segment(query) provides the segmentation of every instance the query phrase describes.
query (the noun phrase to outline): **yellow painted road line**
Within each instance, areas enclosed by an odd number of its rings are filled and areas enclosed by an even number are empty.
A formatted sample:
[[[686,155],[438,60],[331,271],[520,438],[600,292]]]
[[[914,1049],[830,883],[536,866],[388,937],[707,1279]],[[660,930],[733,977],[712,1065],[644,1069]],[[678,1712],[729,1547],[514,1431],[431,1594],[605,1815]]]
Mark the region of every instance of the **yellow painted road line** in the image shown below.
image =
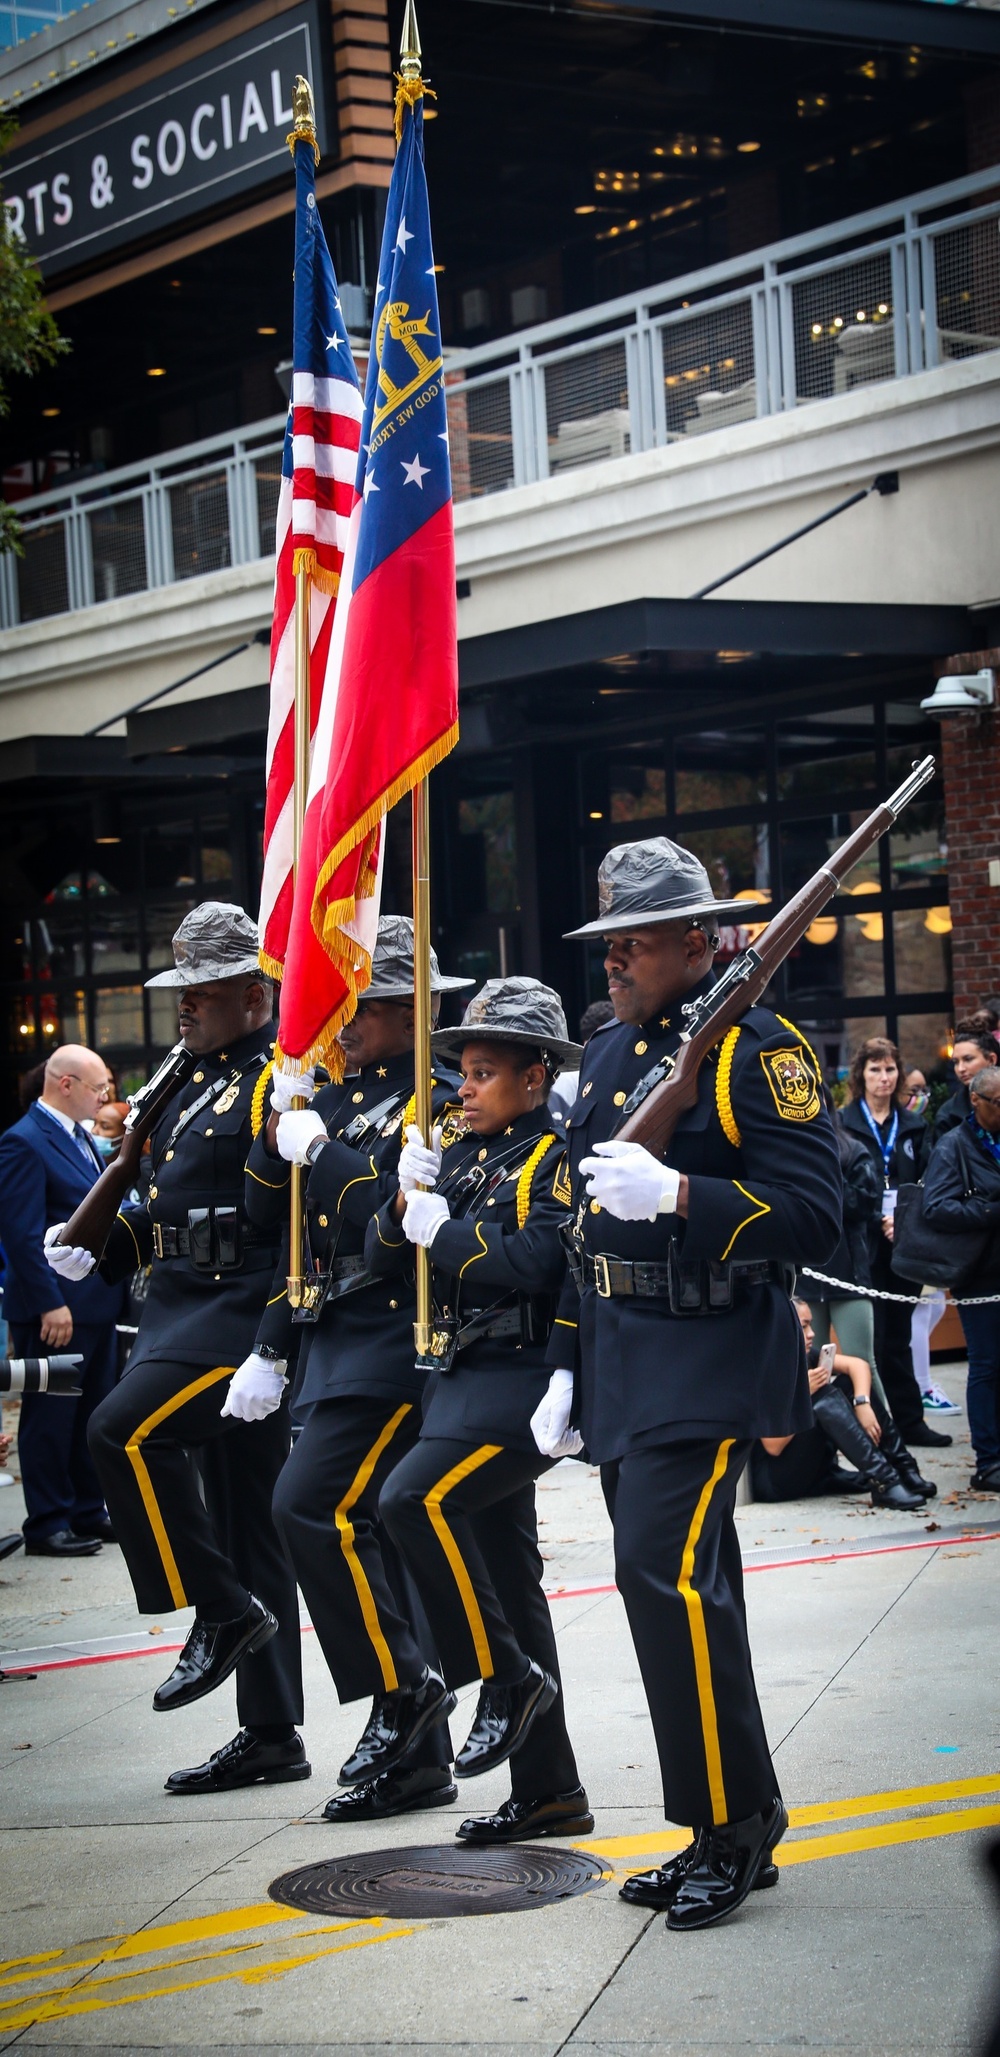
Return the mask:
[[[1000,1806],[978,1809],[967,1809],[900,1822],[876,1824],[863,1829],[848,1831],[828,1836],[784,1842],[775,1849],[774,1860],[779,1867],[868,1850],[965,1833],[1000,1824]]]
[[[21,2014],[10,2015],[3,2025],[4,2034],[51,2020],[66,2019],[111,2008],[137,2004],[238,1980],[246,1985],[260,1984],[326,1957],[410,1936],[415,1931],[407,1929],[367,1935],[357,1940],[299,1956],[274,1960],[263,1965],[247,1966],[202,1978],[112,1997],[103,1994],[87,1997],[91,1989],[86,1986],[72,1989],[80,1996],[68,2004],[51,1998],[22,2002]],[[159,1968],[155,1966],[149,1975],[156,1976]]]
[[[117,1934],[90,1940],[85,1944],[0,1962],[0,1982],[7,1982],[5,1975],[23,1965],[40,1966],[47,1964],[51,1974],[85,1969],[107,1961],[118,1961],[224,1935],[234,1935],[263,1926],[302,1919],[295,1911],[270,1901],[249,1905],[212,1915],[153,1927],[130,1934]],[[84,1948],[91,1953],[85,1960],[72,1957],[73,1950]]]
[[[839,1819],[849,1819],[937,1802],[949,1802],[1000,1791],[1000,1775],[898,1789],[852,1798],[788,1808],[791,1827],[808,1827]],[[668,1853],[683,1847],[690,1841],[690,1834],[679,1830],[666,1829],[634,1836],[598,1838],[574,1843],[573,1847],[599,1855],[628,1857],[661,1851]]]
[[[234,1942],[214,1951],[205,1951],[123,1971],[87,1981],[86,1990],[90,1992],[98,1988],[187,1968],[194,1965],[262,1949],[267,1939]],[[7,1983],[19,1983],[45,1976],[71,1977],[78,1973],[114,1963],[116,1959],[112,1956],[94,1958],[51,1968],[48,1974],[23,1972]],[[341,1933],[352,1926],[378,1926],[378,1919],[360,1917],[354,1920],[327,1924],[323,1930],[308,1930],[292,1939],[298,1942],[319,1933]],[[0,2032],[4,2026],[3,2016],[11,2008],[24,2005],[24,1995],[19,1995],[12,1999],[0,1999]],[[48,2000],[62,1998],[77,1989],[75,1983],[67,1986],[50,1988],[40,1996]]]

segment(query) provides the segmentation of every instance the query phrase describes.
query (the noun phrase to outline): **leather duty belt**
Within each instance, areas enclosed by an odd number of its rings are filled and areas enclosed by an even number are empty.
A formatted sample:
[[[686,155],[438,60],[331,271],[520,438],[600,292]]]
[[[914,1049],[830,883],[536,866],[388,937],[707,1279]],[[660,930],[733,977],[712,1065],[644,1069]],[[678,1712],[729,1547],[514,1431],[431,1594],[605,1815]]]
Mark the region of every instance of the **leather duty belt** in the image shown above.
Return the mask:
[[[792,1268],[773,1261],[719,1263],[685,1262],[679,1259],[663,1262],[621,1259],[601,1253],[582,1257],[584,1284],[594,1286],[600,1298],[632,1297],[667,1300],[673,1313],[697,1315],[730,1310],[736,1289],[777,1282],[790,1291],[795,1278]]]
[[[189,1229],[155,1222],[152,1227],[154,1255],[159,1259],[187,1258],[197,1261],[201,1256],[202,1235],[196,1227],[194,1233]],[[240,1228],[239,1239],[240,1261],[243,1252],[249,1249],[273,1248],[277,1259],[277,1248],[272,1238],[262,1235],[244,1223]],[[202,1257],[202,1268],[226,1269],[233,1268],[233,1261],[224,1254],[210,1259]]]

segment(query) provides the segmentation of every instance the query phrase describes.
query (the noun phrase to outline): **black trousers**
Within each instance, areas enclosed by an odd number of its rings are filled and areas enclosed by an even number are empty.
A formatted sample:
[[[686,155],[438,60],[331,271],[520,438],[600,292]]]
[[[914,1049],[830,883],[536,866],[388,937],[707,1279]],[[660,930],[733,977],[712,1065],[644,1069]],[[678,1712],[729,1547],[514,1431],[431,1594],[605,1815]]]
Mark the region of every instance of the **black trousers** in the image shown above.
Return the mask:
[[[602,1483],[614,1527],[617,1577],[638,1657],[658,1751],[667,1819],[695,1829],[745,1819],[768,1806],[778,1791],[754,1681],[744,1607],[741,1557],[733,1514],[737,1484],[750,1452],[749,1442],[674,1442],[639,1450],[602,1469]]]
[[[875,1358],[892,1414],[905,1441],[912,1429],[920,1427],[924,1423],[923,1398],[914,1373],[910,1338],[912,1309],[908,1306],[875,1300],[873,1304]],[[872,1263],[872,1283],[877,1288],[896,1292],[907,1289],[891,1270],[891,1246],[880,1233],[879,1245]]]
[[[529,1800],[571,1790],[580,1780],[566,1728],[558,1659],[548,1603],[542,1588],[542,1563],[537,1543],[534,1479],[550,1467],[547,1459],[494,1445],[475,1445],[429,1438],[419,1440],[391,1474],[381,1493],[379,1509],[419,1587],[448,1685],[454,1689],[478,1679],[511,1685],[524,1678],[530,1659],[552,1674],[561,1688],[553,1707],[533,1724],[525,1743],[510,1759],[513,1798]]]
[[[419,1431],[420,1409],[411,1403],[346,1395],[313,1403],[275,1487],[273,1509],[341,1703],[415,1684],[427,1663],[437,1664],[432,1638],[417,1591],[378,1515],[379,1492],[398,1459],[411,1449]],[[426,1731],[405,1761],[406,1767],[450,1765],[453,1753],[446,1720]]]
[[[293,1571],[271,1517],[272,1492],[290,1446],[286,1407],[262,1422],[242,1423],[219,1414],[234,1366],[144,1361],[130,1369],[90,1419],[90,1447],[116,1534],[127,1562],[140,1612],[163,1612],[193,1604],[198,1615],[210,1621],[231,1620],[246,1610],[252,1592],[277,1615],[280,1630],[260,1652],[244,1660],[237,1669],[237,1706],[242,1723],[301,1722],[303,1710],[298,1602]]]
[[[114,1323],[75,1326],[69,1350],[83,1355],[77,1378],[83,1389],[79,1398],[40,1394],[22,1396],[18,1448],[27,1515],[23,1528],[26,1539],[39,1540],[66,1528],[81,1534],[93,1531],[104,1516],[104,1496],[86,1441],[91,1414],[114,1385],[117,1374],[117,1339]],[[51,1355],[52,1346],[40,1343],[40,1322],[10,1324],[10,1354],[21,1356]]]

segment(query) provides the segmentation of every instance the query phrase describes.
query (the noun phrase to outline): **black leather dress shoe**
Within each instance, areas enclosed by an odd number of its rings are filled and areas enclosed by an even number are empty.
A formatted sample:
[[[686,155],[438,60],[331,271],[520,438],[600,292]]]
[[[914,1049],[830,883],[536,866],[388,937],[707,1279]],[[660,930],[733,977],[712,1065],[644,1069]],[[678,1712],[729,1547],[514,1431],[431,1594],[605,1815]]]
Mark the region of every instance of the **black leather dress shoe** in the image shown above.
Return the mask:
[[[173,1672],[155,1691],[152,1704],[156,1711],[166,1711],[187,1704],[209,1693],[229,1677],[241,1659],[260,1649],[277,1632],[277,1618],[253,1595],[243,1616],[231,1622],[213,1623],[196,1618]]]
[[[770,1807],[750,1819],[702,1830],[699,1851],[686,1870],[667,1911],[666,1924],[671,1931],[696,1930],[711,1926],[735,1912],[754,1888],[762,1865],[787,1827],[787,1814],[780,1799],[776,1798]]]
[[[63,1558],[92,1556],[100,1551],[101,1543],[99,1538],[80,1537],[68,1529],[62,1529],[41,1538],[25,1538],[25,1554]]]
[[[665,1865],[630,1875],[620,1890],[619,1896],[628,1903],[665,1910],[670,1907],[682,1881],[703,1853],[703,1832],[699,1832],[694,1841]],[[777,1886],[779,1872],[766,1851],[752,1889],[762,1890]]]
[[[432,1722],[453,1712],[457,1701],[439,1675],[425,1666],[424,1677],[415,1687],[394,1690],[374,1700],[370,1717],[354,1751],[341,1768],[337,1782],[345,1787],[366,1783],[395,1768],[410,1751],[413,1745]]]
[[[972,1475],[970,1481],[970,1490],[981,1492],[994,1493],[1000,1492],[1000,1465],[992,1465],[981,1469],[977,1469]]]
[[[573,1791],[528,1801],[507,1799],[494,1814],[469,1817],[456,1831],[458,1839],[478,1844],[494,1844],[523,1841],[550,1835],[584,1835],[593,1832],[594,1821],[584,1789],[580,1786]]]
[[[383,1774],[331,1797],[323,1811],[323,1819],[336,1824],[381,1818],[452,1804],[459,1794],[447,1766],[403,1769]]]
[[[179,1794],[200,1794],[230,1790],[255,1784],[292,1782],[308,1778],[312,1774],[301,1737],[296,1734],[291,1741],[276,1744],[260,1742],[245,1727],[234,1738],[212,1754],[205,1764],[172,1772],[165,1783],[165,1791]]]
[[[558,1689],[553,1678],[532,1661],[525,1679],[511,1686],[482,1685],[475,1719],[467,1741],[456,1757],[454,1767],[455,1777],[474,1777],[493,1769],[506,1760],[524,1741],[533,1722],[554,1704]]]
[[[0,1560],[10,1556],[24,1544],[24,1537],[19,1530],[0,1537]]]
[[[934,1430],[924,1421],[903,1433],[903,1440],[908,1446],[923,1447],[948,1447],[953,1444],[952,1435]]]
[[[88,1540],[96,1540],[101,1543],[113,1544],[118,1541],[110,1521],[106,1516],[92,1527],[85,1529],[75,1529],[71,1532],[78,1537],[82,1537]]]
[[[867,1484],[858,1470],[848,1470],[836,1464],[830,1471],[821,1478],[814,1490],[815,1497],[844,1493],[864,1492]]]

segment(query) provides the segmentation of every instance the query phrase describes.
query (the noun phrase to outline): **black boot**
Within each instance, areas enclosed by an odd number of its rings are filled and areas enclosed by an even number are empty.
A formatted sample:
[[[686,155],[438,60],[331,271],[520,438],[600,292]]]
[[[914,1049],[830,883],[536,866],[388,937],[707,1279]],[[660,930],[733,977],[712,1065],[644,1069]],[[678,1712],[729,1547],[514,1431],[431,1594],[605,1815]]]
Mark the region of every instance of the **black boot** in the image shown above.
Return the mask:
[[[882,1431],[880,1449],[891,1464],[906,1487],[925,1501],[937,1496],[937,1484],[921,1476],[915,1459],[901,1436],[896,1422],[886,1410],[877,1406],[876,1411]]]
[[[870,1492],[873,1506],[888,1506],[904,1512],[923,1508],[925,1497],[906,1486],[893,1465],[858,1423],[853,1406],[838,1388],[832,1385],[813,1395],[814,1413],[825,1433],[856,1466]]]

